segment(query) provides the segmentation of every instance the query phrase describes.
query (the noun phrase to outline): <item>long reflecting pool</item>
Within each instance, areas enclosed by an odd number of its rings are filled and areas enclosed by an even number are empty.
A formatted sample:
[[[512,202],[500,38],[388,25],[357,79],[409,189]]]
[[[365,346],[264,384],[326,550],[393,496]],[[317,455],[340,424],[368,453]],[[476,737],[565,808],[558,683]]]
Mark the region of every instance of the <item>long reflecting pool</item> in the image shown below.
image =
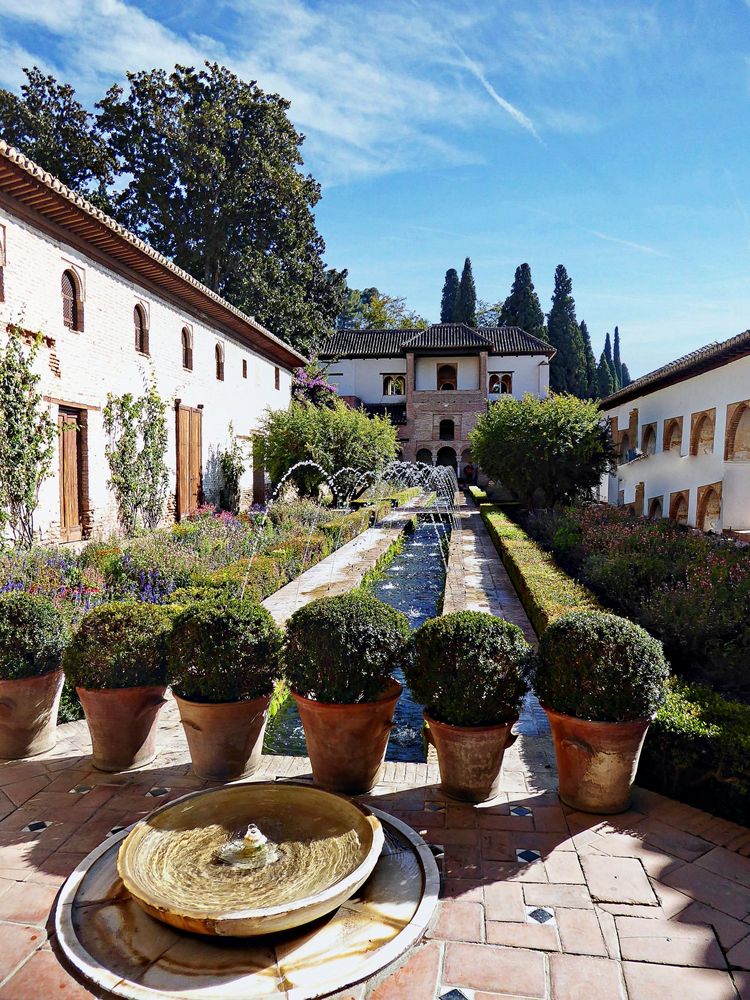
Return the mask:
[[[440,520],[420,519],[412,534],[406,536],[402,550],[397,554],[371,589],[379,599],[404,613],[414,628],[439,613],[445,582],[444,548],[450,529]],[[404,692],[398,702],[386,759],[392,761],[424,762],[425,756],[422,734],[422,706],[414,701],[401,673],[397,670],[396,675],[404,686]],[[269,724],[264,752],[283,755],[306,756],[306,748],[302,726],[294,701],[289,699]]]

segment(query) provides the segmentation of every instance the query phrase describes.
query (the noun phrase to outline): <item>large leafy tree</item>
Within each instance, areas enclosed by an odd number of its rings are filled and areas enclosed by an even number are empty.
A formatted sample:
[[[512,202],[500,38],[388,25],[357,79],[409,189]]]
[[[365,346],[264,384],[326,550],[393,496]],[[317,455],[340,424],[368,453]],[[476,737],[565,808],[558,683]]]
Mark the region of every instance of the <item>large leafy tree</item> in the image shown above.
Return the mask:
[[[336,326],[341,329],[369,329],[414,328],[425,329],[428,325],[426,320],[415,311],[408,308],[404,297],[392,296],[382,293],[375,286],[362,290],[348,289],[343,310],[337,318]]]
[[[545,318],[532,279],[529,263],[523,263],[516,268],[514,280],[511,290],[503,305],[500,318],[502,324],[519,327],[528,333],[542,340],[547,340],[547,334],[545,328]]]
[[[556,354],[552,359],[550,366],[550,388],[557,392],[569,392],[582,398],[587,395],[587,373],[584,344],[576,318],[575,303],[572,294],[572,283],[563,264],[556,267],[552,304],[547,323],[548,337],[550,344],[556,348]]]
[[[69,84],[59,84],[53,76],[45,75],[38,67],[24,68],[26,79],[19,95],[0,88],[0,136],[73,190],[78,191],[102,207],[107,207],[107,190],[114,177],[114,160],[108,144],[103,139],[95,119],[76,98],[74,89]]]
[[[508,395],[491,405],[487,413],[481,415],[470,437],[472,455],[489,477],[507,488],[530,508],[552,508],[590,495],[612,463],[612,448],[609,429],[595,403],[562,393],[540,400],[528,394],[520,400]]]
[[[342,305],[346,273],[328,271],[323,263],[324,243],[315,226],[313,210],[321,196],[318,182],[300,171],[302,135],[296,131],[286,114],[290,103],[278,95],[265,93],[253,82],[245,82],[223,66],[208,63],[200,70],[178,65],[170,74],[161,69],[128,74],[127,89],[115,84],[99,104],[98,126],[108,137],[109,146],[128,181],[113,194],[115,214],[130,229],[211,288],[297,346],[303,347],[330,328]]]
[[[441,299],[441,304],[440,319],[441,323],[450,323],[454,322],[456,304],[459,288],[459,280],[457,270],[451,267],[446,272]]]
[[[463,323],[473,327],[477,325],[477,296],[470,258],[466,257],[460,280],[455,305],[453,321],[457,323]]]
[[[363,409],[352,409],[339,400],[330,407],[317,407],[309,403],[293,401],[287,410],[270,410],[265,413],[261,430],[265,440],[265,463],[272,480],[278,482],[297,462],[316,462],[330,478],[345,467],[354,470],[354,476],[369,471],[377,472],[396,457],[397,449],[397,430],[387,417],[369,417]],[[291,477],[302,495],[315,496],[327,477],[312,465],[295,470]],[[333,478],[334,492],[345,491],[353,485],[352,476]]]

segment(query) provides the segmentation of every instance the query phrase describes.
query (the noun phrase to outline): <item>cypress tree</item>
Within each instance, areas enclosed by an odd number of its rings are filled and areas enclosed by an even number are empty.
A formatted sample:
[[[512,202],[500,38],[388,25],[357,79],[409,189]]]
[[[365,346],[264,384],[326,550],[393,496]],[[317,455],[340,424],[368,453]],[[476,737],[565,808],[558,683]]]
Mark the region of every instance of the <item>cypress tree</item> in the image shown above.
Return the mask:
[[[623,363],[621,368],[622,374],[622,386],[623,388],[628,385],[631,384],[632,380],[627,365]]]
[[[604,352],[605,359],[608,365],[612,379],[613,389],[615,391],[618,387],[614,363],[612,349],[610,334],[607,331],[605,338]]]
[[[545,319],[532,279],[530,267],[526,262],[516,268],[514,280],[509,296],[505,300],[501,311],[500,320],[501,325],[517,326],[532,335],[542,340],[547,341],[547,334],[544,323]]]
[[[558,265],[555,272],[555,282],[551,308],[547,326],[549,343],[558,351],[550,363],[550,389],[557,392],[570,392],[583,398],[587,394],[588,381],[584,345],[580,329],[576,321],[575,304],[572,294],[572,283],[563,265]]]
[[[440,318],[441,323],[450,323],[454,322],[457,297],[459,288],[459,281],[456,269],[451,268],[446,271],[442,294]]]
[[[454,315],[454,323],[464,323],[472,327],[476,326],[476,289],[472,271],[471,259],[467,257],[463,268],[456,299]]]
[[[622,387],[622,366],[620,350],[620,343],[619,330],[618,326],[615,326],[614,331],[613,361],[616,386],[618,388]]]
[[[586,324],[583,319],[580,324],[580,331],[583,343],[585,361],[586,363],[586,396],[591,399],[597,398],[598,394],[598,381],[597,366],[591,343],[590,335]]]
[[[608,363],[604,352],[602,352],[597,369],[598,395],[600,399],[607,398],[614,390],[611,370]]]

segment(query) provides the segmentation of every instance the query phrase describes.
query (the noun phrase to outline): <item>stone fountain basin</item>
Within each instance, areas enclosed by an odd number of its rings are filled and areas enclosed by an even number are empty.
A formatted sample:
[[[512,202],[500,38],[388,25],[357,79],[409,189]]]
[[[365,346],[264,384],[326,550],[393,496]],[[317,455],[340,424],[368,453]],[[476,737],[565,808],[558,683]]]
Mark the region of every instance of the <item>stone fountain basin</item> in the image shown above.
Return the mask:
[[[272,933],[298,927],[333,911],[363,886],[379,859],[384,839],[380,822],[367,808],[338,795],[303,784],[266,782],[231,785],[187,795],[158,809],[134,826],[119,849],[117,871],[130,895],[147,914],[174,927],[206,935],[242,937]],[[255,872],[217,863],[214,852],[238,828],[253,823],[282,850],[282,859]]]

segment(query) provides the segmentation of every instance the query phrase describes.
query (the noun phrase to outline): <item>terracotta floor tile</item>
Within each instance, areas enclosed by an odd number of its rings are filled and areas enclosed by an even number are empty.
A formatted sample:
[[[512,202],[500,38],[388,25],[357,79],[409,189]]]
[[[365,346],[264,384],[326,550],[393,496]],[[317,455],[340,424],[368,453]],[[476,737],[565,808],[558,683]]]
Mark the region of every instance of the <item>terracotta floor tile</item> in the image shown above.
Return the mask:
[[[601,907],[595,907],[594,911],[597,918],[605,945],[608,957],[619,960],[621,956],[619,945],[619,939],[617,934],[614,916],[602,910]]]
[[[696,864],[724,877],[750,888],[750,859],[721,847],[717,847],[697,860]]]
[[[599,902],[635,904],[643,905],[656,904],[657,899],[640,861],[633,858],[601,857],[586,855],[580,860],[592,899]]]
[[[699,901],[737,918],[742,919],[750,914],[750,889],[733,882],[695,864],[689,864],[664,876],[664,883],[673,887]]]
[[[723,949],[727,951],[750,933],[750,925],[702,903],[692,902],[672,919],[681,923],[699,923],[712,926]]]
[[[724,971],[712,969],[682,969],[674,966],[632,962],[623,962],[623,968],[629,1000],[736,1000],[737,994],[730,975]]]
[[[445,985],[517,995],[542,999],[546,993],[544,955],[530,950],[481,945],[464,944],[449,942],[446,946],[443,980]]]
[[[46,938],[46,932],[38,927],[23,924],[3,923],[0,927],[0,980],[6,978],[19,963],[45,942]]]
[[[533,819],[535,831],[543,832],[567,832],[568,829],[565,815],[559,805],[553,805],[549,806],[535,806],[533,810]]]
[[[13,803],[16,806],[20,806],[29,800],[37,793],[49,785],[49,777],[45,775],[40,775],[36,777],[8,784],[3,786],[3,791]]]
[[[512,832],[516,833],[535,830],[534,823],[532,816],[521,816],[497,814],[479,813],[478,818],[478,825],[483,830],[498,830]]]
[[[566,954],[584,955],[604,957],[610,957],[602,933],[597,913],[592,909],[571,909],[556,907],[555,913],[562,949]]]
[[[488,920],[525,922],[526,915],[523,891],[521,884],[497,882],[484,886],[485,913]]]
[[[483,866],[484,876],[487,881],[491,880],[517,882],[547,883],[549,881],[544,863],[540,861],[532,863],[503,862],[495,861],[484,861]]]
[[[746,937],[730,949],[727,954],[727,961],[731,967],[746,970],[750,970],[750,936]]]
[[[478,810],[471,806],[461,806],[448,804],[446,812],[446,826],[453,829],[464,827],[475,828],[478,824]]]
[[[479,853],[475,848],[450,845],[445,849],[444,868],[444,874],[449,877],[476,880],[482,876],[482,865]]]
[[[36,1000],[36,998],[55,998],[55,1000],[93,1000],[93,995],[68,974],[51,951],[37,951],[0,990],[0,1000]]]
[[[737,971],[732,974],[739,996],[739,1000],[750,1000],[750,972]]]
[[[621,970],[618,962],[603,958],[562,954],[550,956],[550,974],[553,1000],[579,1000],[597,997],[608,1000],[622,1000],[624,994],[622,989]]]
[[[369,1000],[415,1000],[419,997],[431,1000],[436,994],[440,967],[441,953],[440,946],[434,942],[429,942],[418,947],[405,964],[374,989]]]
[[[686,862],[674,856],[666,853],[634,836],[618,833],[601,833],[595,844],[598,852],[611,856],[624,857],[631,857],[640,860],[649,876],[660,878],[668,872],[682,866]]]
[[[586,886],[572,885],[559,885],[555,884],[541,885],[523,883],[524,898],[527,904],[535,906],[578,908],[591,908],[593,904]]]
[[[544,864],[549,882],[564,884],[585,884],[585,879],[578,855],[573,852],[556,850],[545,856]]]
[[[441,900],[437,920],[429,933],[429,937],[437,939],[470,942],[482,942],[484,915],[484,908],[481,903],[449,900]]]
[[[27,882],[16,882],[0,896],[0,921],[12,921],[22,923],[45,924],[57,893],[56,886],[38,885]]]
[[[484,899],[484,883],[481,881],[474,881],[467,879],[456,879],[448,878],[444,880],[442,898],[446,900],[458,900],[466,902],[476,902],[483,903]]]
[[[712,850],[713,846],[710,842],[662,822],[658,819],[648,818],[638,825],[639,832],[647,842],[667,853],[687,861],[693,861]]]
[[[489,944],[559,952],[561,948],[557,927],[532,923],[487,921],[486,928],[486,939]]]
[[[615,917],[623,960],[705,968],[726,968],[726,964],[713,929],[707,925],[681,924],[665,920],[656,921],[631,917]]]

